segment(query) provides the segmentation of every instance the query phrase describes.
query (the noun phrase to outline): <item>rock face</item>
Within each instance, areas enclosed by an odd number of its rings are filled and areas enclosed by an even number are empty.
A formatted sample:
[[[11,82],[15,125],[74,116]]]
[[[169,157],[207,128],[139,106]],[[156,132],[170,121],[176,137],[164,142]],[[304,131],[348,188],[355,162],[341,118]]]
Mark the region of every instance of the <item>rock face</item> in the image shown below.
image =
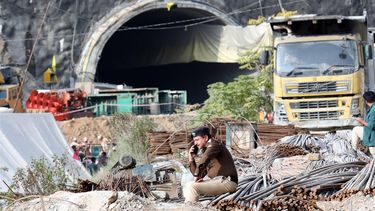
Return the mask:
[[[165,8],[166,5],[159,2],[148,0],[135,1],[131,0],[43,0],[1,0],[0,5],[0,63],[14,67],[23,71],[27,68],[28,84],[25,89],[36,88],[66,88],[74,86],[74,82],[79,81],[82,69],[89,68],[92,63],[97,63],[105,43],[114,32],[108,32],[106,36],[94,38],[92,37],[94,32],[103,25],[108,24],[107,20],[114,17],[125,8],[130,11],[114,22],[120,26],[136,15],[158,8]],[[201,10],[201,16],[213,15],[218,16],[229,24],[245,25],[249,18],[255,18],[260,15],[268,16],[280,11],[281,7],[287,10],[296,10],[301,14],[306,13],[352,15],[360,15],[365,7],[370,14],[374,11],[375,5],[373,1],[338,0],[324,1],[299,1],[285,0],[281,1],[275,0],[204,0],[200,1],[175,1],[178,7],[186,7],[192,11]],[[42,78],[44,71],[51,66],[53,55],[56,55],[56,69],[59,81],[54,86],[43,87]],[[370,15],[369,20],[370,25],[374,25],[375,19]],[[88,81],[93,81],[95,76],[89,76]],[[115,29],[103,27],[109,31]],[[231,15],[221,15],[229,13]],[[25,90],[24,93],[29,93]]]

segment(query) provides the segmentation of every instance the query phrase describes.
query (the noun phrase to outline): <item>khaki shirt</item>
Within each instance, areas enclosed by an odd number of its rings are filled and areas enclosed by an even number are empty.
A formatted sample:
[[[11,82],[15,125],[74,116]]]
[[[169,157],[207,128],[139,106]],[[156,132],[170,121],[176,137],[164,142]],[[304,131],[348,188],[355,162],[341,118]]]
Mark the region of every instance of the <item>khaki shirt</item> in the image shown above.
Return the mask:
[[[209,178],[213,178],[217,176],[229,176],[232,182],[238,183],[238,177],[237,173],[232,156],[228,150],[225,145],[218,141],[214,140],[210,140],[207,144],[206,148],[203,149],[203,153],[198,161],[190,161],[190,170],[194,176],[201,178],[207,175]]]

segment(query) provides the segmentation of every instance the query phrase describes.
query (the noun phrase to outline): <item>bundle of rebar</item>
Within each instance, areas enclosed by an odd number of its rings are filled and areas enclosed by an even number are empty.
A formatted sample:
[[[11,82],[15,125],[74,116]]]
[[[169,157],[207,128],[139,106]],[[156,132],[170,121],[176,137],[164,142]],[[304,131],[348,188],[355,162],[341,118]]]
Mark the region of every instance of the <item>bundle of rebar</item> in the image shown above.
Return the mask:
[[[311,202],[310,201],[301,199],[291,195],[285,195],[281,196],[277,196],[267,199],[260,201],[256,209],[262,211],[273,210],[319,210],[315,203]]]
[[[289,144],[295,146],[297,146],[310,152],[315,152],[324,146],[324,145],[321,139],[317,137],[307,134],[297,134],[299,135],[290,136],[285,138],[280,141],[280,143],[285,144]]]
[[[277,144],[273,146],[266,152],[266,153],[264,161],[259,163],[258,166],[258,170],[259,172],[263,172],[269,169],[275,159],[283,157],[289,157],[299,155],[305,155],[309,152],[297,146],[295,146],[288,144]]]
[[[322,140],[325,145],[325,150],[322,154],[325,161],[337,162],[339,163],[356,161],[360,160],[361,161],[370,162],[370,157],[368,156],[360,150],[357,150],[353,148],[351,143],[351,139],[348,139],[348,137],[339,136],[336,132],[332,134],[327,134]]]
[[[375,193],[375,163],[373,159],[372,161],[363,168],[359,173],[346,183],[342,186],[341,190],[339,191],[330,198],[335,199],[341,200],[346,198],[359,191],[361,191],[365,193],[366,194],[371,194]]]
[[[323,138],[318,137],[306,134],[301,134],[293,136],[287,137],[281,140],[280,143],[293,145],[298,146],[310,152],[320,152],[323,161],[329,163],[341,163],[358,161],[359,160],[364,161],[368,161],[369,157],[360,151],[353,149],[352,144],[351,146],[350,140],[345,139],[341,136],[339,136],[335,133],[329,133]]]
[[[299,205],[306,200],[308,200],[313,204],[306,204],[310,207],[315,207],[314,203],[317,199],[326,198],[339,190],[342,184],[348,181],[358,174],[365,165],[367,163],[361,162],[352,162],[350,163],[336,164],[324,166],[313,170],[298,176],[291,177],[276,183],[274,183],[265,176],[251,177],[238,185],[236,192],[229,194],[225,194],[212,200],[211,204],[215,206],[218,209],[222,210],[238,208],[243,209],[261,209],[269,210],[268,206],[275,207],[286,207],[290,210],[295,210],[295,207]],[[288,198],[292,203],[283,203],[282,197]]]
[[[264,183],[263,176],[250,175],[248,176],[240,179],[238,186],[235,192],[233,193],[229,193],[221,195],[222,196],[213,197],[209,200],[211,200],[210,205],[214,206],[218,209],[223,210],[230,207],[238,207],[239,209],[239,205],[234,201],[236,201],[241,197],[247,194],[252,193],[259,190],[263,187]]]
[[[253,165],[253,163],[248,160],[241,158],[233,156],[233,158],[237,171],[237,172],[239,176],[246,175],[254,175],[258,173],[255,165]]]

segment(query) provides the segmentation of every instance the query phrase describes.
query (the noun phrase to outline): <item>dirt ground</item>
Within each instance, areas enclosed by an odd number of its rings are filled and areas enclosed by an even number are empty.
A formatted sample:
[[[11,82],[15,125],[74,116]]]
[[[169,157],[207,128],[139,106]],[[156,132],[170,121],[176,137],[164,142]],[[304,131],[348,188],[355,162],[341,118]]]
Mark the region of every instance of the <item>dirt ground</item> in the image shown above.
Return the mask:
[[[91,144],[100,144],[100,139],[99,141],[98,136],[109,139],[109,140],[113,140],[113,134],[110,128],[110,123],[111,117],[107,116],[100,117],[84,117],[65,121],[61,121],[57,122],[59,127],[60,128],[68,143],[72,143],[74,138],[77,138],[77,143],[81,142],[81,144],[86,136],[88,140]],[[195,116],[194,112],[181,115],[174,114],[172,115],[156,115],[148,116],[155,124],[155,131],[169,131],[182,130],[186,129],[191,122]]]
[[[78,143],[83,141],[84,137],[87,137],[88,141],[92,144],[100,144],[100,141],[98,140],[98,136],[104,137],[110,140],[114,139],[111,134],[109,125],[110,117],[102,116],[104,117],[98,117],[94,118],[90,117],[85,117],[64,121],[59,121],[57,122],[66,140],[69,144],[72,143],[74,138],[76,138]]]

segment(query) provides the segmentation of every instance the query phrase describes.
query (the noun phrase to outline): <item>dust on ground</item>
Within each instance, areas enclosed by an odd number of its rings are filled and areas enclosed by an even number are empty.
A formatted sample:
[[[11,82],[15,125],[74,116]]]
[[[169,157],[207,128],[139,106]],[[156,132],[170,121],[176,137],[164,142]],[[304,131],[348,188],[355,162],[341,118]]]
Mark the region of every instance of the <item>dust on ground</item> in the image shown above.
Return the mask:
[[[188,204],[172,202],[167,203],[159,200],[155,200],[141,197],[129,192],[123,191],[118,192],[117,200],[108,204],[109,198],[114,195],[112,191],[93,191],[81,193],[74,193],[63,191],[59,191],[51,195],[46,196],[21,203],[17,202],[5,208],[4,211],[8,211],[45,210],[74,211],[93,211],[116,210],[136,210],[159,211],[189,211],[212,210],[214,209],[205,208],[198,204]]]
[[[375,197],[370,195],[365,195],[361,192],[358,192],[358,193],[342,201],[318,201],[317,204],[318,207],[325,211],[355,211],[353,210],[360,211],[371,211],[375,210]]]

